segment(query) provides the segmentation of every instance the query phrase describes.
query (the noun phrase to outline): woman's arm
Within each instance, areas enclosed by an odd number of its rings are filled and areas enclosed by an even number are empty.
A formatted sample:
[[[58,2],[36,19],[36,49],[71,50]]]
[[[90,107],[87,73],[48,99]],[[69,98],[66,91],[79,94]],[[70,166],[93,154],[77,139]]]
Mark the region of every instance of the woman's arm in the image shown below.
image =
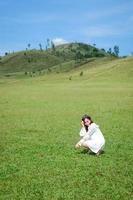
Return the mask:
[[[89,139],[90,139],[91,135],[96,131],[96,129],[95,125],[91,125],[89,129],[88,130],[88,131],[78,143],[80,145],[85,141]]]
[[[86,133],[85,127],[82,127],[79,134],[81,136],[79,137],[84,137]]]
[[[81,125],[82,127],[79,133],[80,137],[83,138],[85,136],[86,132],[84,125],[84,123],[85,122],[81,121]],[[80,140],[75,146],[75,148],[79,148],[80,146],[80,142],[79,144]]]

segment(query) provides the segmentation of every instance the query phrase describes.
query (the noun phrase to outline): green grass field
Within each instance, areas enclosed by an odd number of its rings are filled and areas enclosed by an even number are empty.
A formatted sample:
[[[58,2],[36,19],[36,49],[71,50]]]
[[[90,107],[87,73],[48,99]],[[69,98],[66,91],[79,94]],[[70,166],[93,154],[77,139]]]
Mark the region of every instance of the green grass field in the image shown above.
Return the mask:
[[[133,153],[132,149],[133,145],[133,98],[132,78],[133,66],[133,58],[128,58],[106,62],[108,61],[95,62],[90,68],[88,64],[67,73],[54,74],[35,77],[22,78],[12,77],[8,78],[4,77],[0,79],[0,177],[0,200],[46,200],[106,200],[131,200],[133,197],[133,186],[132,182],[133,178]],[[86,153],[81,149],[76,151],[74,148],[75,143],[79,140],[80,118],[85,113],[91,115],[94,121],[99,124],[106,140],[105,153],[97,157]],[[83,76],[78,75],[83,70]],[[72,79],[68,80],[71,75]]]

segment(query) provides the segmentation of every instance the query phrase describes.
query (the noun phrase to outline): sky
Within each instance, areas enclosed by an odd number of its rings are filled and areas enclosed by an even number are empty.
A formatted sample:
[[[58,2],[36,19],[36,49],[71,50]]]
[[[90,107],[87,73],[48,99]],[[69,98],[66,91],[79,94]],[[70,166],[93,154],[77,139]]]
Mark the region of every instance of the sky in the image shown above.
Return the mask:
[[[31,44],[31,49],[39,49],[39,43],[41,43],[43,48],[45,48],[47,38],[51,39],[56,45],[69,42],[81,42],[89,44],[96,44],[96,47],[103,48],[107,50],[112,47],[113,50],[114,45],[118,45],[120,50],[120,56],[130,55],[133,51],[133,0],[64,0],[21,0],[23,1],[15,0],[0,0],[0,55],[4,55],[5,52],[9,52],[25,50],[28,44]]]

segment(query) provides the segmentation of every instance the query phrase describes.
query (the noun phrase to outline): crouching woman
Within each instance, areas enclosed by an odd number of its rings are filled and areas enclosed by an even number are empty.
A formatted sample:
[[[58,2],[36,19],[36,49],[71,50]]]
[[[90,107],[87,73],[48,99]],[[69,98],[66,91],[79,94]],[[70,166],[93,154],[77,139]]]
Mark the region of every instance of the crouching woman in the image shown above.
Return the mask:
[[[99,155],[102,151],[105,145],[105,140],[103,135],[98,125],[96,124],[92,121],[91,117],[85,114],[82,118],[82,119],[81,123],[82,127],[80,131],[80,140],[75,146],[76,150],[77,149],[81,147],[87,148],[90,151],[96,154],[97,155]]]

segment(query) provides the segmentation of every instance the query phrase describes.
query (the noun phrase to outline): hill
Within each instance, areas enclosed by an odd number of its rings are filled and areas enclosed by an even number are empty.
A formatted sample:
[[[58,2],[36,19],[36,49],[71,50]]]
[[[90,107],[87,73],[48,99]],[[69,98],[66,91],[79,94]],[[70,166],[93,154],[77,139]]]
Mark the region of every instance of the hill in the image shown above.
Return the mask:
[[[15,73],[26,72],[24,73],[31,72],[33,73],[38,72],[51,72],[51,70],[53,70],[57,72],[64,71],[68,71],[79,66],[91,61],[95,58],[107,57],[111,56],[107,53],[106,53],[104,49],[99,49],[93,46],[87,44],[79,43],[72,43],[68,44],[65,44],[57,46],[58,47],[51,48],[47,50],[28,50],[9,54],[1,58],[0,63],[0,74],[6,74]]]

